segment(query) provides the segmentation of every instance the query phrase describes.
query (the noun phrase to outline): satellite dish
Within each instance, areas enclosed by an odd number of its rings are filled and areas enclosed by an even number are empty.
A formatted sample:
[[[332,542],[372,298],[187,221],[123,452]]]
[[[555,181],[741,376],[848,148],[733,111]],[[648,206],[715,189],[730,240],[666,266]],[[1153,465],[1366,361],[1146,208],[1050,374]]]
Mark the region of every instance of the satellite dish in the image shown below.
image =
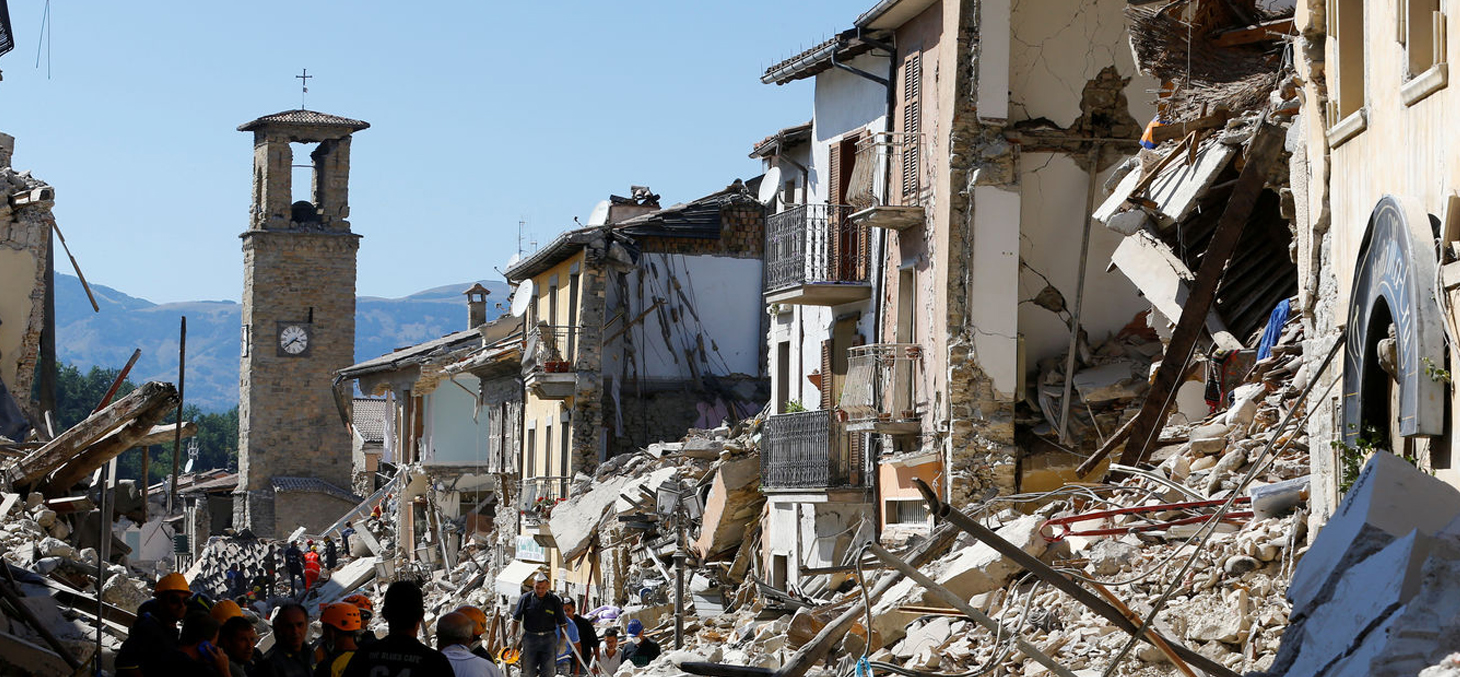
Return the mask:
[[[762,177],[759,188],[758,197],[759,201],[764,205],[769,206],[774,200],[780,188],[781,178],[781,169],[777,166],[769,169]]]
[[[587,222],[587,226],[601,226],[606,224],[608,220],[610,205],[609,201],[603,200],[596,204]]]
[[[511,313],[513,317],[522,317],[525,315],[533,297],[534,286],[531,279],[525,279],[518,286],[513,295],[511,305]]]

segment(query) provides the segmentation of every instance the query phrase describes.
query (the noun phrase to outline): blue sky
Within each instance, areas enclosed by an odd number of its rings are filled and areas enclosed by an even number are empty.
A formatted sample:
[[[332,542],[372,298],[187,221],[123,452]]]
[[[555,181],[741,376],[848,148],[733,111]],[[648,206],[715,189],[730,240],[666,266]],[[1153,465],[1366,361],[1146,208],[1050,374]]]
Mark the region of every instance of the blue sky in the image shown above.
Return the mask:
[[[649,185],[668,204],[696,198],[759,172],[747,155],[752,143],[779,128],[810,119],[810,81],[779,87],[758,82],[763,68],[846,27],[873,1],[617,2],[502,3],[254,2],[51,3],[50,45],[39,41],[44,0],[10,1],[17,48],[0,59],[0,130],[17,137],[15,165],[56,186],[58,221],[87,278],[157,302],[240,298],[243,274],[238,234],[247,226],[252,136],[234,129],[254,117],[300,106],[299,70],[311,73],[308,108],[369,121],[352,146],[351,222],[362,236],[357,287],[361,295],[399,296],[435,286],[490,276],[516,251],[518,220],[526,219],[528,236],[544,244],[612,193],[627,195],[631,184]]]

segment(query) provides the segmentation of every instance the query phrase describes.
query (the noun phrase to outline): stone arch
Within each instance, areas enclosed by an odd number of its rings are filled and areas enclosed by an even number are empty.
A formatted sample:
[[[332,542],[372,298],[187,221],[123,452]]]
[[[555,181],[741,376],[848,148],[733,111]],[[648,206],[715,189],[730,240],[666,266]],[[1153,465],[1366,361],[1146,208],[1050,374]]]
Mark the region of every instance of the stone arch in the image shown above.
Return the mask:
[[[1378,416],[1398,423],[1397,433],[1405,437],[1443,434],[1445,426],[1444,403],[1447,394],[1444,382],[1427,376],[1426,366],[1443,367],[1445,350],[1441,312],[1434,294],[1437,267],[1432,242],[1432,220],[1416,199],[1385,195],[1371,213],[1354,272],[1349,304],[1345,350],[1341,439],[1354,446],[1365,424],[1375,422]],[[1391,321],[1395,331],[1396,351],[1397,411],[1392,411],[1388,395],[1378,402],[1378,384],[1390,378],[1378,364],[1378,343],[1387,337]]]

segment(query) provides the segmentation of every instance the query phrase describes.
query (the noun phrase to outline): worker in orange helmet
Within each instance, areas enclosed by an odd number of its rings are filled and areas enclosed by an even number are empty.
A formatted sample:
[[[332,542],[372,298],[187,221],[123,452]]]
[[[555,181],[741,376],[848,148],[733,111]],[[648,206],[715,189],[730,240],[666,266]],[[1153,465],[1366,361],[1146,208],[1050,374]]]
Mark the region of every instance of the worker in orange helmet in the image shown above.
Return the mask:
[[[143,604],[138,610],[137,619],[116,656],[117,674],[129,677],[149,677],[163,674],[163,662],[178,646],[179,633],[177,625],[188,611],[187,603],[193,593],[183,574],[173,572],[162,577],[154,587],[154,599]]]
[[[483,636],[487,629],[487,619],[485,614],[480,608],[469,605],[463,605],[455,610],[455,613],[460,613],[468,617],[472,622],[473,641],[471,645],[471,653],[490,661],[494,659],[484,646]]]
[[[324,658],[318,662],[315,671],[315,677],[341,677],[358,649],[355,639],[357,634],[363,627],[360,611],[354,604],[343,602],[336,602],[325,607],[320,618],[322,633],[321,649],[326,651]]]

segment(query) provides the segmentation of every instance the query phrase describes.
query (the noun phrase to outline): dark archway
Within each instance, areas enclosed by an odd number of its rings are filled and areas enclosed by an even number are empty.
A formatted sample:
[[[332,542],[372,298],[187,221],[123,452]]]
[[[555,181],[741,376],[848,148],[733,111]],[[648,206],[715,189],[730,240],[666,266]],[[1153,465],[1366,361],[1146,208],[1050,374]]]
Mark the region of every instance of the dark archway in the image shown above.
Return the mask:
[[[1347,344],[1345,350],[1342,440],[1353,446],[1367,424],[1406,437],[1443,434],[1445,427],[1445,383],[1429,376],[1426,367],[1437,368],[1445,365],[1442,319],[1434,291],[1436,259],[1427,235],[1431,230],[1430,218],[1416,200],[1385,195],[1371,214],[1356,266],[1349,300]],[[1391,377],[1378,365],[1378,345],[1387,335],[1392,323],[1396,342],[1394,374],[1398,395],[1392,406],[1387,382]]]

